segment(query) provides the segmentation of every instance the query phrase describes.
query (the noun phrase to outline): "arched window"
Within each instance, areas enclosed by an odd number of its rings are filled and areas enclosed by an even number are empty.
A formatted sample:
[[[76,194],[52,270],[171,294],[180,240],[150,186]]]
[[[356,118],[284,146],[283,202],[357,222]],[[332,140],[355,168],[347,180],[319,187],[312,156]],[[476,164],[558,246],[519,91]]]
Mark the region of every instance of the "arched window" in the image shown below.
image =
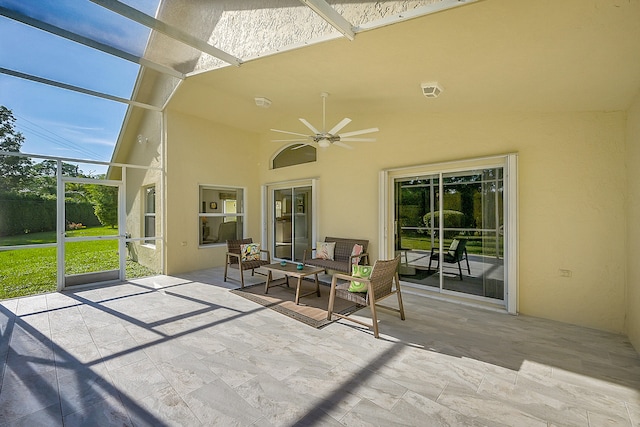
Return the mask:
[[[273,158],[272,167],[274,169],[311,162],[316,162],[316,148],[312,146],[300,144],[294,144],[284,148]]]

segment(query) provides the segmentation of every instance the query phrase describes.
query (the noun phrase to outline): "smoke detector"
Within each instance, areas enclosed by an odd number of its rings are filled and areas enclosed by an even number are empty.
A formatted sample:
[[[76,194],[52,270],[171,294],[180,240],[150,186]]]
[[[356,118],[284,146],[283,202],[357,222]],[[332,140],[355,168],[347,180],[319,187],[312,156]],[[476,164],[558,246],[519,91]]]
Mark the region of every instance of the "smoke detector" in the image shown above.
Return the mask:
[[[443,89],[437,82],[430,82],[428,83],[422,83],[421,86],[423,95],[428,98],[436,98],[442,93]]]
[[[257,97],[254,99],[255,101],[256,106],[263,108],[269,108],[270,104],[271,106],[272,101],[267,98],[263,97]]]

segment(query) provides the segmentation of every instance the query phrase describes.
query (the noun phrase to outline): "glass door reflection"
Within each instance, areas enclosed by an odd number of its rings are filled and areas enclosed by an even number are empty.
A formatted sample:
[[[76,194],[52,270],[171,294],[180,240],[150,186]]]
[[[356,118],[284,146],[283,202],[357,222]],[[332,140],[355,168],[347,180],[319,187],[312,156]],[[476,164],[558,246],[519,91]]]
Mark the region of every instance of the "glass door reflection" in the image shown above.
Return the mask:
[[[312,222],[311,195],[311,186],[305,186],[273,190],[273,211],[272,246],[271,250],[275,258],[299,262],[303,260],[304,252],[311,249]]]

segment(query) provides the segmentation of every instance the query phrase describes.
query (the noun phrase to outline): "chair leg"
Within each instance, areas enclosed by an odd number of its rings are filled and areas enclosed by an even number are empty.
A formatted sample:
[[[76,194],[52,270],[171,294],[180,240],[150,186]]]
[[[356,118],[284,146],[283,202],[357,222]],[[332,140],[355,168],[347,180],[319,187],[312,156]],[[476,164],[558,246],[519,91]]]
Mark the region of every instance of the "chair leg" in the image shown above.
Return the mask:
[[[398,300],[399,310],[401,318],[401,320],[405,321],[405,316],[401,293],[399,278],[398,274],[396,272],[396,291]]]
[[[463,280],[462,275],[462,270],[460,261],[458,261],[459,274],[461,282]]]
[[[228,281],[227,280],[228,266],[229,264],[227,259],[227,262],[225,263],[224,276],[224,282]]]
[[[241,288],[244,288],[244,281],[243,270],[240,265],[239,272],[240,272],[241,284]]]
[[[470,267],[469,263],[468,258],[465,258],[466,262],[469,275],[471,274]]]
[[[370,303],[370,307],[372,316],[373,325],[372,323],[374,335],[375,338],[379,338],[379,334],[377,316],[375,303],[375,299],[371,299],[369,305]]]
[[[332,320],[332,315],[334,304],[335,299],[336,283],[336,278],[333,278],[332,281],[329,299],[327,310],[327,320]]]

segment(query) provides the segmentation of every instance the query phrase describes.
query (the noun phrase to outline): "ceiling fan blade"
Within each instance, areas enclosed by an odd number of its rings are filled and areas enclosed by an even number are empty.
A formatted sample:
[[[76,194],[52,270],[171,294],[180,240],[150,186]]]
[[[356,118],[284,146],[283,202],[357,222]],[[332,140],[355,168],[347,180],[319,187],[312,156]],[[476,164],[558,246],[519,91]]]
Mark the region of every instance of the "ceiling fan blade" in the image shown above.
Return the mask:
[[[376,140],[376,138],[352,138],[346,137],[348,138],[340,138],[340,141],[355,142],[375,142]]]
[[[345,118],[337,124],[332,129],[327,132],[332,135],[333,135],[340,131],[343,128],[352,121],[351,120],[350,118]]]
[[[300,149],[306,146],[311,146],[313,145],[309,143],[306,143],[302,144],[296,147],[292,148],[291,149],[291,150],[295,150]]]
[[[275,142],[282,143],[284,142],[289,143],[306,143],[309,141],[306,139],[283,139],[279,140],[271,140],[271,142]]]
[[[346,137],[354,136],[363,134],[375,132],[379,131],[379,129],[377,128],[367,128],[369,129],[364,129],[362,130],[349,132],[337,135],[340,136],[341,138]]]
[[[341,147],[349,149],[353,149],[354,148],[350,146],[339,141],[334,141],[333,144]]]
[[[308,135],[299,133],[282,130],[274,129],[269,129],[272,131],[289,134],[306,137],[308,137]]]
[[[320,132],[306,120],[302,118],[299,118],[300,121],[306,126],[315,134],[319,134],[322,132]]]

